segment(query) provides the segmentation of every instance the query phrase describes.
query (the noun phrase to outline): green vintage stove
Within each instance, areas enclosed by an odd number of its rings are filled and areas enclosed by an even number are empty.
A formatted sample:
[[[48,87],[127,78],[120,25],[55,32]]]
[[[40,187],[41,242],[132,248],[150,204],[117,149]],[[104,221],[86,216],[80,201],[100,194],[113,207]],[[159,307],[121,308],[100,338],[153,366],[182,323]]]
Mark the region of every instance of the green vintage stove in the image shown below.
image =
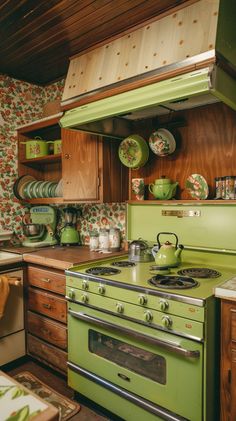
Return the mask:
[[[68,375],[70,386],[81,393],[127,421],[140,420],[150,421],[159,420],[178,421],[182,420],[199,421],[215,421],[219,419],[219,325],[220,309],[218,299],[214,297],[214,287],[236,275],[236,226],[235,222],[236,210],[235,205],[158,205],[134,203],[127,205],[127,237],[130,241],[141,237],[146,240],[152,248],[160,231],[175,233],[184,247],[176,267],[171,267],[169,273],[163,275],[153,262],[138,262],[130,261],[128,256],[109,258],[78,266],[66,271],[67,278],[68,320],[68,344],[69,348]],[[171,237],[166,234],[167,239],[171,241]]]

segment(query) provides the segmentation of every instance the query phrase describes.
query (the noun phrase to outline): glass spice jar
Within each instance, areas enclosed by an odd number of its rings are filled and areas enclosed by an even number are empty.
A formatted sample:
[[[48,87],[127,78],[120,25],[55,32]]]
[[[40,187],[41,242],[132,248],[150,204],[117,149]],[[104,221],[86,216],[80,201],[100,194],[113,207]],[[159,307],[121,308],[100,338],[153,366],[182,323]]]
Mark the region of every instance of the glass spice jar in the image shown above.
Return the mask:
[[[119,251],[120,249],[120,230],[117,228],[110,228],[109,233],[109,250],[112,251]]]
[[[216,177],[215,180],[215,197],[216,199],[220,199],[224,198],[225,194],[225,177]]]
[[[89,247],[91,251],[97,250],[99,247],[99,235],[97,231],[91,231],[90,234],[90,238]]]
[[[224,199],[228,199],[231,200],[235,198],[235,176],[226,176],[225,179],[225,195]]]
[[[103,251],[108,251],[109,245],[109,230],[104,228],[99,230],[99,249]]]

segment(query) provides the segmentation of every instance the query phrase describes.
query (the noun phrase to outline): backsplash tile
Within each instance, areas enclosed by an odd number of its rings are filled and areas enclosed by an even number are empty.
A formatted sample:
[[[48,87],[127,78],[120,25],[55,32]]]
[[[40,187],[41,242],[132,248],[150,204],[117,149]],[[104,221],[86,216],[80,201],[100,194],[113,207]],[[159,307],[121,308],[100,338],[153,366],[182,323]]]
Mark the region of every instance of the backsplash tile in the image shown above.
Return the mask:
[[[0,229],[14,231],[13,242],[17,244],[23,239],[22,226],[22,217],[28,210],[15,197],[13,193],[13,186],[14,182],[18,176],[17,171],[17,127],[39,119],[43,117],[43,106],[47,103],[61,98],[64,85],[64,80],[55,83],[44,88],[11,78],[5,75],[0,75],[0,178]],[[89,240],[89,231],[103,227],[108,228],[112,226],[119,228],[124,239],[125,235],[125,203],[113,203],[111,204],[84,204],[77,206],[82,211],[82,216],[78,218],[77,227],[80,232],[83,244],[88,244]],[[58,234],[62,225],[62,211],[65,206],[58,206],[59,219]]]

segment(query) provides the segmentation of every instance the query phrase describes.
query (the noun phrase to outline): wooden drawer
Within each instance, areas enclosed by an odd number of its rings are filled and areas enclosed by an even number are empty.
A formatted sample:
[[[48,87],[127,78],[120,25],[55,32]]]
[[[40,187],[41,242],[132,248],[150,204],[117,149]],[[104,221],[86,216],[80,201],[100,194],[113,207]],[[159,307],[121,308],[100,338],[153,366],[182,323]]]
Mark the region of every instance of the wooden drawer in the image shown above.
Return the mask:
[[[32,310],[52,318],[63,323],[67,323],[67,303],[65,299],[57,295],[56,295],[32,288],[28,288],[28,310]]]
[[[67,350],[67,330],[66,326],[59,323],[51,320],[32,312],[28,311],[27,316],[27,320],[28,332],[29,332],[42,339],[62,349]]]
[[[231,339],[234,343],[234,347],[236,344],[236,308],[235,306],[235,310],[231,308],[230,310],[231,316]]]
[[[57,348],[52,345],[48,344],[41,340],[29,334],[27,336],[27,348],[28,354],[36,358],[63,373],[67,373],[67,353]]]
[[[54,292],[63,295],[65,295],[65,290],[66,280],[64,272],[53,270],[48,269],[35,266],[30,266],[29,264],[27,273],[28,275],[28,281],[29,285],[34,286]]]

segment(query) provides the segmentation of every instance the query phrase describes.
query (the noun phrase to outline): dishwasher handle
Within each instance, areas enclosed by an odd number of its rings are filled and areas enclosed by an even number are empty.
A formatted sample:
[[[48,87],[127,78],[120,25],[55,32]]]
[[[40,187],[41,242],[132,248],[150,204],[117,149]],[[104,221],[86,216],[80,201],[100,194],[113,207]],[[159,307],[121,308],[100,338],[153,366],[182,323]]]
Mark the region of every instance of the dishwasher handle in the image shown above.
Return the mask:
[[[140,340],[145,343],[153,345],[156,345],[160,347],[189,358],[200,358],[200,351],[196,350],[190,350],[183,348],[177,344],[170,342],[161,340],[142,333],[138,332],[126,327],[117,325],[93,316],[88,315],[84,313],[74,311],[69,309],[68,311],[71,316],[91,324],[102,327],[112,332],[124,335],[128,337],[131,337],[137,340]]]

